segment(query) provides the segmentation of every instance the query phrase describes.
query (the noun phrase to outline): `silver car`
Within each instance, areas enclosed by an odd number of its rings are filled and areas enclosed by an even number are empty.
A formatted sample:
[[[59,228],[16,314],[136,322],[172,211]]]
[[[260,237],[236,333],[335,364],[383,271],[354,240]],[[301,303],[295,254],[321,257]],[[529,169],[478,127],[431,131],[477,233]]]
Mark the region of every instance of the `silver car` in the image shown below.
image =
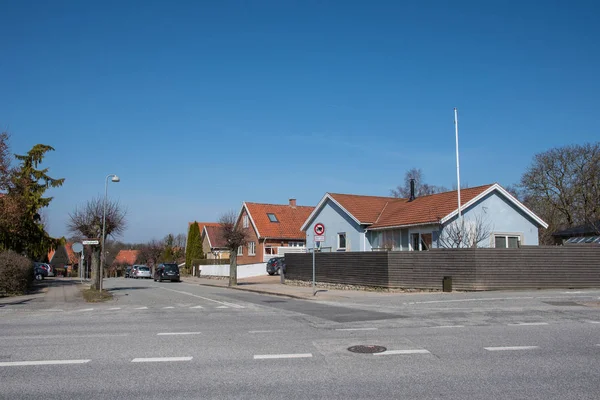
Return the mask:
[[[136,278],[145,278],[150,279],[151,277],[151,273],[150,268],[144,265],[136,265],[133,270],[134,272],[133,277]]]

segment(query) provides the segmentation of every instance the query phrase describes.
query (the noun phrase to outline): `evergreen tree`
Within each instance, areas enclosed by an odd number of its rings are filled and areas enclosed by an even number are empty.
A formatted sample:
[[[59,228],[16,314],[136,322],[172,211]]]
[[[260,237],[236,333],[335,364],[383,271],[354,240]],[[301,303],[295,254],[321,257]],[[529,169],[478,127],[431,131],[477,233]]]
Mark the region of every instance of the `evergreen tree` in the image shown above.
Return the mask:
[[[195,260],[203,258],[203,253],[202,248],[201,237],[199,228],[198,224],[195,220],[190,226],[188,234],[188,238],[186,252],[186,268],[191,268]]]
[[[61,244],[50,237],[45,230],[39,212],[51,203],[53,197],[44,197],[45,191],[49,188],[61,187],[65,179],[52,179],[48,174],[48,168],[38,169],[46,153],[55,150],[49,145],[37,144],[25,155],[14,155],[21,164],[10,173],[7,193],[3,197],[2,212],[13,211],[12,219],[13,223],[9,226],[4,226],[0,238],[0,247],[10,249],[35,259],[41,259],[50,247]]]

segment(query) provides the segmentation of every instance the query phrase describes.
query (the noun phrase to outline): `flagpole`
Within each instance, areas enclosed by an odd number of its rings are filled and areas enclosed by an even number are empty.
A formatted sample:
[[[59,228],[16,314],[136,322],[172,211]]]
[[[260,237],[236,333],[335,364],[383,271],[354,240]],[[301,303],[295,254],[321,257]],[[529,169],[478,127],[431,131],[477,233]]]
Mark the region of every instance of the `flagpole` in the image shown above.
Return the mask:
[[[461,215],[461,200],[460,191],[461,187],[460,182],[460,175],[459,152],[458,129],[458,123],[457,108],[454,108],[454,119],[455,129],[456,151],[456,156],[457,178],[457,183],[458,205],[458,217],[460,223]]]

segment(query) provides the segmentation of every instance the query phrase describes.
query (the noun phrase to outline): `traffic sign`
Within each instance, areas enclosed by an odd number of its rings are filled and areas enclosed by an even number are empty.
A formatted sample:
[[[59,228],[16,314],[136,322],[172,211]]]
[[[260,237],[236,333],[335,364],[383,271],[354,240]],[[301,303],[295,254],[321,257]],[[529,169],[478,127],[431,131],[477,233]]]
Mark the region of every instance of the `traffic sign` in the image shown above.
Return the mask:
[[[84,245],[98,245],[100,243],[98,239],[92,239],[90,240],[83,240],[82,243]]]
[[[325,226],[321,223],[316,223],[314,227],[314,231],[316,235],[324,235],[325,231]]]
[[[82,243],[78,242],[72,244],[72,250],[77,253],[79,253],[83,251],[83,247]]]
[[[325,240],[325,236],[323,235],[315,235],[314,237],[314,241],[317,242],[324,242]]]

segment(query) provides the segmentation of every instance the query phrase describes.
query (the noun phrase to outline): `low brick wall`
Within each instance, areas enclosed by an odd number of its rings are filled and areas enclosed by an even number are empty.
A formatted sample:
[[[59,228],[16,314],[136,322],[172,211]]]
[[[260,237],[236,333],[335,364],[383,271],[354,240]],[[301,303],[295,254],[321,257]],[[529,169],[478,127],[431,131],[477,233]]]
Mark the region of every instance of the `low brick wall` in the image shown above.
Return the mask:
[[[600,246],[532,246],[518,249],[439,249],[422,252],[372,252],[316,253],[316,280],[320,282],[361,285],[394,288],[442,289],[443,278],[447,276],[452,277],[453,290],[485,290],[551,288],[575,288],[600,287]],[[312,280],[312,254],[286,254],[286,277],[290,279]]]

